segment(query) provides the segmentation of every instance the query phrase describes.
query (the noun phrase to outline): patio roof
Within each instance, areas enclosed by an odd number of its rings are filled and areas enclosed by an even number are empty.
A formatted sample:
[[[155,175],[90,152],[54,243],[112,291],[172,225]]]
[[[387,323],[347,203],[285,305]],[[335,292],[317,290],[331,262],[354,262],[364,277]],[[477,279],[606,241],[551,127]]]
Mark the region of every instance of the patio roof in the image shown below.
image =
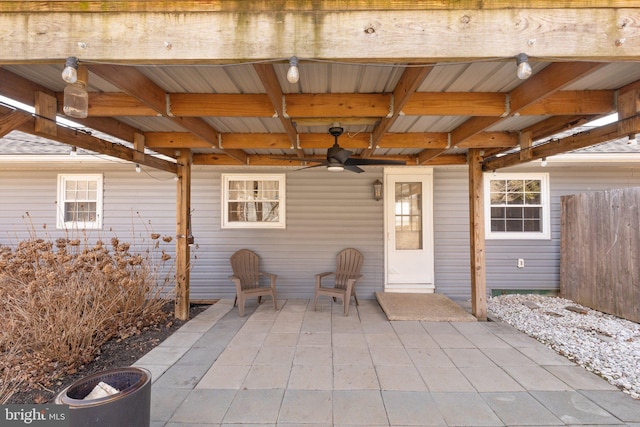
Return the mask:
[[[88,71],[89,117],[75,122],[135,145],[132,149],[111,146],[79,132],[34,125],[36,120],[0,107],[3,134],[18,129],[105,154],[165,169],[173,167],[139,154],[141,147],[176,159],[178,150],[192,152],[194,164],[304,166],[297,158],[322,158],[334,141],[328,127],[338,123],[346,132],[338,139],[341,146],[354,152],[354,157],[402,160],[409,165],[465,164],[468,148],[482,149],[484,169],[494,169],[635,134],[638,126],[634,105],[624,99],[636,99],[640,79],[639,44],[630,25],[639,13],[637,8],[620,9],[608,2],[571,2],[552,8],[546,2],[514,4],[510,8],[491,1],[480,10],[457,2],[399,2],[388,8],[385,2],[322,2],[313,6],[300,2],[285,2],[277,7],[239,2],[176,2],[174,14],[144,2],[70,2],[3,2],[0,9],[3,27],[15,29],[5,36],[8,48],[0,52],[0,94],[37,107],[39,115],[51,118],[61,113],[65,83],[60,76],[66,57],[75,56]],[[558,133],[619,110],[622,101],[634,111],[624,111],[619,122],[598,133],[592,132],[541,147]],[[515,56],[527,52],[533,75],[524,81],[517,78]],[[286,80],[291,56],[298,57],[300,79],[295,84]],[[526,153],[496,158],[515,151]]]

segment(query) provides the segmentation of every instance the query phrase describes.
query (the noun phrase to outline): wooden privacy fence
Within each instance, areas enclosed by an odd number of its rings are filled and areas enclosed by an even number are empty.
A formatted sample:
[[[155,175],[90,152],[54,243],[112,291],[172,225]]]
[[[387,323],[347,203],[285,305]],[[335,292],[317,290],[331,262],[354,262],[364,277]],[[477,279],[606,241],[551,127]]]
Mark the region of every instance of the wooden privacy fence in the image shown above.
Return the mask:
[[[560,288],[561,296],[588,307],[640,323],[640,188],[628,188],[565,196],[561,197],[561,243]]]

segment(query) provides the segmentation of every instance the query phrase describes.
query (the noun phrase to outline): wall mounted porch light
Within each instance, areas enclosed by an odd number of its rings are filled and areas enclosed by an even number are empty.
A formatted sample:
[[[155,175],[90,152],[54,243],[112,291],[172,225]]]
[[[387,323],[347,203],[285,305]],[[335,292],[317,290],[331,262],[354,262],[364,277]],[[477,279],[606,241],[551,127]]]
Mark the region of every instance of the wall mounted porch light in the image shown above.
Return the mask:
[[[373,188],[373,192],[374,200],[379,201],[382,199],[382,182],[378,179],[372,183]]]

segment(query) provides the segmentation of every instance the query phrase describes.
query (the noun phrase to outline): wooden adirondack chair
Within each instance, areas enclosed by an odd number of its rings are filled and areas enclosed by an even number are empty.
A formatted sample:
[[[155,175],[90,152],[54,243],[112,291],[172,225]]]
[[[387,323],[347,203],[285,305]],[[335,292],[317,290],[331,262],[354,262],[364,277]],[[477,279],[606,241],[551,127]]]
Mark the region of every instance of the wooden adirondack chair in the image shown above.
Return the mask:
[[[239,315],[244,317],[244,306],[247,297],[258,297],[258,303],[261,303],[261,297],[265,295],[271,295],[273,300],[274,309],[278,311],[276,296],[276,281],[277,275],[270,273],[260,271],[259,261],[260,259],[256,253],[247,249],[241,249],[234,253],[230,259],[231,266],[234,274],[229,276],[229,280],[235,283],[236,289],[236,298],[234,302],[234,306],[238,304]],[[260,280],[264,275],[270,279],[270,286],[261,286]]]
[[[314,302],[314,309],[315,311],[319,295],[323,295],[331,297],[335,300],[335,298],[341,298],[344,306],[344,315],[348,317],[349,305],[351,296],[353,296],[357,305],[359,305],[355,291],[356,281],[362,277],[360,273],[364,259],[362,253],[352,248],[348,248],[341,251],[336,258],[336,271],[320,273],[315,275],[316,279]],[[332,275],[336,277],[332,287],[323,286],[322,280]]]

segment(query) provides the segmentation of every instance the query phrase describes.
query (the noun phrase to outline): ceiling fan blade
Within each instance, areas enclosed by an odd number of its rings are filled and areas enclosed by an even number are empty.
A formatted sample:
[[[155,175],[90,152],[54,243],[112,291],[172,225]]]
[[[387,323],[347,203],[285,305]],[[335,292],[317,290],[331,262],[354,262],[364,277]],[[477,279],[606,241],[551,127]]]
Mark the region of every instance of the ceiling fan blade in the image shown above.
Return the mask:
[[[322,163],[320,164],[319,164],[308,166],[302,167],[295,170],[297,171],[311,168],[322,167],[326,166],[326,163]]]
[[[346,165],[345,164],[344,169],[349,171],[351,172],[360,173],[364,172],[364,170],[355,165]]]
[[[324,165],[328,164],[326,159],[316,158],[308,158],[288,157],[270,157],[270,159],[280,160],[284,160],[302,162],[306,162],[321,163],[319,164]]]
[[[406,161],[396,160],[372,159],[366,158],[350,158],[345,161],[345,165],[406,165]]]

